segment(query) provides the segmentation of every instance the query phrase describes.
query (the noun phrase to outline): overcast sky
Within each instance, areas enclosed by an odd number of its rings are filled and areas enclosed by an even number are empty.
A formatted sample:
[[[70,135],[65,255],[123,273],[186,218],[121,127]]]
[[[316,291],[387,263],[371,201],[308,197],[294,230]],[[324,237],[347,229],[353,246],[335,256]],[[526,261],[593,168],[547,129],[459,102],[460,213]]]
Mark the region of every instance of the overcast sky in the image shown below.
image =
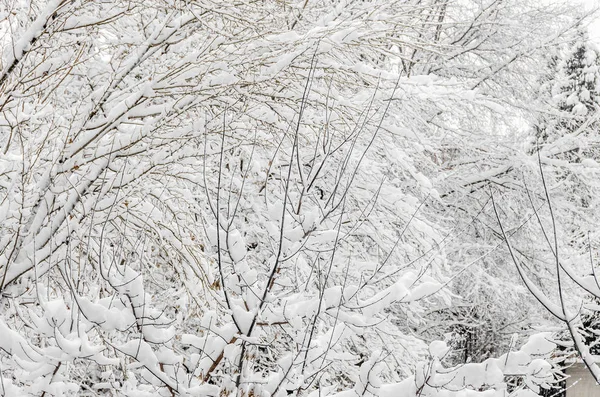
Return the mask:
[[[590,27],[590,34],[593,39],[598,43],[600,44],[600,20],[599,18],[596,22],[591,24]],[[583,0],[583,1],[589,8],[590,9],[596,8],[600,8],[600,0]]]

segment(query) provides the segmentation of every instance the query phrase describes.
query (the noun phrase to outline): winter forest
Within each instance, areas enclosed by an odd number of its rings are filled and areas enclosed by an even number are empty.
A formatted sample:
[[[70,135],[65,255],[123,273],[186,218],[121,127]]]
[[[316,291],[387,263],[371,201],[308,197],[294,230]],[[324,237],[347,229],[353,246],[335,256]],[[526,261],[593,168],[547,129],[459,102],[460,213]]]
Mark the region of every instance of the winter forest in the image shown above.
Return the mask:
[[[569,367],[583,365],[592,379],[600,380],[600,49],[588,32],[599,16],[592,6],[557,0],[0,0],[0,396],[263,397],[568,397]]]

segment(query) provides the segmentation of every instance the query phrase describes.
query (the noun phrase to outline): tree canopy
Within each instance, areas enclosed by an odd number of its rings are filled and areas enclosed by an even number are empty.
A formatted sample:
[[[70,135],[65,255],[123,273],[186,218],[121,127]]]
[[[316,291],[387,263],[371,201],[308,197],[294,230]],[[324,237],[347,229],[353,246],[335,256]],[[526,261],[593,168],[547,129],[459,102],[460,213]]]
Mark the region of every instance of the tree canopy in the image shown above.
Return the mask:
[[[598,138],[599,52],[583,32],[595,15],[566,5],[506,0],[335,0],[220,1],[206,0],[3,0],[0,12],[0,392],[8,396],[228,396],[531,397],[560,386],[565,363],[582,359],[600,380],[591,349],[600,292],[595,267],[600,246]]]

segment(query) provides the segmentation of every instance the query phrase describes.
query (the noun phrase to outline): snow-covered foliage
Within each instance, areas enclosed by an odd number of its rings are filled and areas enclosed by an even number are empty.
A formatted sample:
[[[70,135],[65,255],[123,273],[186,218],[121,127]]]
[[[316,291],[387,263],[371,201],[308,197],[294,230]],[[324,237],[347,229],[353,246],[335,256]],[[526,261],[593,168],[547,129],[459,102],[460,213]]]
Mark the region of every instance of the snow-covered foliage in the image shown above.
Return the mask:
[[[519,233],[530,233],[514,249],[524,256],[540,254],[538,224],[529,222],[546,201],[537,163],[547,167],[577,167],[581,189],[596,192],[597,165],[592,159],[573,163],[553,155],[563,137],[540,149],[538,157],[517,142],[533,130],[543,108],[533,100],[540,72],[535,66],[549,48],[569,39],[582,20],[561,9],[525,4],[521,1],[237,1],[6,1],[0,12],[0,305],[0,390],[7,396],[123,395],[128,396],[506,396],[532,397],[555,381],[554,346],[549,334],[534,334],[521,349],[501,332],[533,334],[527,326],[544,321],[526,290],[535,284],[515,285],[514,277],[525,272],[511,263],[505,244]],[[456,325],[471,327],[483,318],[496,341],[487,352],[457,360],[448,350],[461,336]],[[560,220],[593,208],[574,203],[572,190],[562,188],[557,213]],[[546,280],[556,275],[545,268],[535,273]],[[597,73],[586,54],[587,74]],[[520,379],[515,391],[507,379]]]

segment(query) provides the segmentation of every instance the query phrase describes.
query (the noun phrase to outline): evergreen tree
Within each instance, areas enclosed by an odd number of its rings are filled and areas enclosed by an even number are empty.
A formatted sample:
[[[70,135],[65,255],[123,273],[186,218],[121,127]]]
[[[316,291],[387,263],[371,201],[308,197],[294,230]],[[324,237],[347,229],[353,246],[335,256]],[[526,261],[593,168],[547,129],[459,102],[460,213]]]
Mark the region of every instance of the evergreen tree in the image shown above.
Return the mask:
[[[577,145],[564,152],[569,160],[579,162],[584,158],[597,157],[592,150],[596,126],[595,115],[600,98],[600,57],[598,48],[582,33],[579,39],[572,48],[573,48],[562,61],[557,63],[555,76],[546,86],[548,90],[550,107],[549,116],[537,129],[537,133],[540,143],[551,143],[568,134],[581,135],[592,140],[586,139]]]

